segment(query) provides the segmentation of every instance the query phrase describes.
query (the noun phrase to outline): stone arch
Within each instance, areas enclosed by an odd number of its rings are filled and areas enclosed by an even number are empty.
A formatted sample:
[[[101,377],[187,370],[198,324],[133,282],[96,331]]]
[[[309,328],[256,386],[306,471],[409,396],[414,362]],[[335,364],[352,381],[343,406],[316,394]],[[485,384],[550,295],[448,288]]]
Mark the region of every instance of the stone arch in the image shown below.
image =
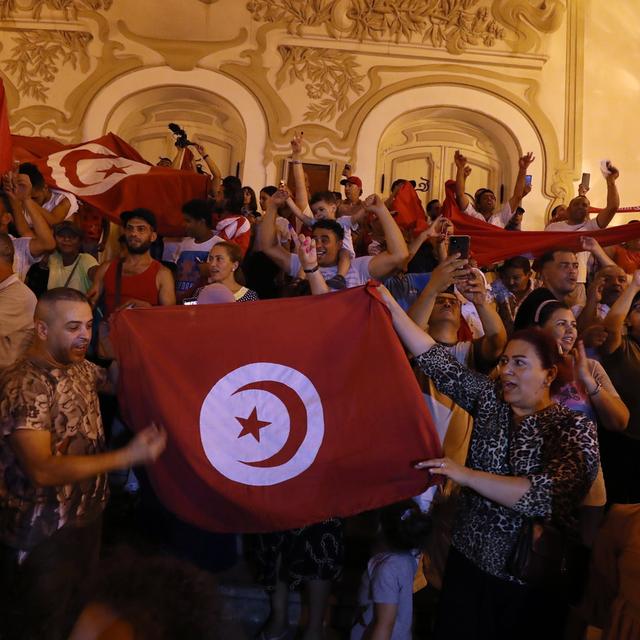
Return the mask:
[[[544,212],[550,200],[545,196],[547,167],[550,161],[540,132],[533,122],[515,105],[503,98],[482,90],[461,86],[428,85],[402,90],[383,99],[365,117],[359,130],[355,147],[355,155],[358,174],[365,184],[380,186],[380,176],[383,168],[378,165],[380,143],[389,127],[397,120],[418,109],[441,109],[457,113],[461,119],[468,113],[468,119],[476,124],[484,122],[488,130],[494,132],[510,150],[507,155],[510,163],[517,162],[517,155],[530,151],[534,153],[537,161],[531,166],[534,188],[527,198],[526,206],[528,213],[522,226],[529,229],[541,228],[544,221]]]
[[[164,66],[137,70],[120,76],[103,87],[93,98],[85,115],[83,129],[83,139],[88,140],[104,135],[109,129],[117,133],[127,116],[126,109],[118,109],[131,96],[145,91],[168,87],[175,88],[178,98],[180,89],[203,91],[226,100],[236,109],[243,123],[245,132],[245,148],[239,156],[243,158],[240,173],[241,180],[248,184],[261,186],[268,183],[264,159],[264,152],[267,141],[267,123],[261,106],[254,95],[240,83],[218,72],[205,69],[196,69],[189,71],[178,71]]]

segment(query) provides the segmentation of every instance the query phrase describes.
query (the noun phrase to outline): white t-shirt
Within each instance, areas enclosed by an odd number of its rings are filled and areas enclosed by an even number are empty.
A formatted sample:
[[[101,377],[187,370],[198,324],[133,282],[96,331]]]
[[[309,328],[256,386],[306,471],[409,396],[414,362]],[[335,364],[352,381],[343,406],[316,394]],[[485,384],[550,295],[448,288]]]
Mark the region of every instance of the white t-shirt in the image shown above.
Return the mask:
[[[24,282],[29,268],[35,263],[40,261],[41,257],[34,258],[30,251],[30,243],[32,239],[31,237],[22,237],[16,238],[10,235],[14,248],[14,253],[13,270],[18,276],[20,280]]]
[[[345,277],[347,289],[366,284],[372,277],[369,271],[369,266],[372,256],[365,256],[363,257],[355,258],[351,260],[350,267]],[[298,255],[292,253],[291,257],[289,273],[292,277],[296,277],[299,273],[301,269],[301,265]],[[337,265],[329,267],[321,267],[319,270],[325,280],[332,278],[337,274],[338,269]]]
[[[346,249],[350,255],[353,260],[356,254],[354,250],[352,236],[352,230],[357,230],[358,226],[357,223],[353,223],[351,216],[343,216],[335,220],[342,226],[344,232],[344,236],[342,244],[342,248]]]
[[[65,199],[69,200],[70,204],[69,210],[64,220],[70,219],[79,209],[77,198],[73,194],[55,189],[50,189],[51,196],[49,200],[42,205],[42,208],[49,212],[50,212]],[[25,208],[24,213],[26,222],[31,228],[32,222],[30,215]]]
[[[582,223],[573,225],[565,221],[551,223],[545,227],[545,231],[564,232],[569,232],[590,231],[599,230],[600,228],[597,222],[597,218],[591,218]],[[577,253],[579,265],[578,280],[579,283],[585,283],[587,278],[588,265],[591,253],[587,251]]]
[[[500,210],[492,215],[488,220],[480,213],[475,209],[471,202],[469,202],[468,207],[462,212],[465,214],[498,227],[504,228],[511,218],[513,214],[509,201],[506,201]]]

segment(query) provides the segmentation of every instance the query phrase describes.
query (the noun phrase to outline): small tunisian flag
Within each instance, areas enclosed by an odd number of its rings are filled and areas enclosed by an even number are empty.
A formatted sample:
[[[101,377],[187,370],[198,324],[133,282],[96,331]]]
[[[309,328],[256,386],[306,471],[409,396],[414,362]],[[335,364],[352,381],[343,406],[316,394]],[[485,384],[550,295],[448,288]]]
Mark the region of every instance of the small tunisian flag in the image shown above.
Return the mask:
[[[170,437],[166,451],[148,472],[162,502],[182,519],[204,529],[222,532],[261,532],[283,530],[372,509],[422,492],[429,482],[425,473],[413,469],[412,462],[440,455],[439,442],[416,381],[384,305],[370,288],[363,287],[321,296],[257,302],[125,310],[115,318],[114,338],[120,362],[120,402],[128,422],[136,431],[154,421],[166,428]]]
[[[11,170],[13,159],[12,144],[9,123],[7,99],[2,80],[0,78],[0,175]]]
[[[12,136],[17,156],[21,161],[35,162],[48,184],[64,191],[70,192],[114,221],[118,222],[121,211],[142,207],[153,209],[158,221],[158,231],[165,235],[182,235],[184,231],[181,210],[181,206],[190,199],[206,197],[209,177],[189,171],[184,171],[150,165],[135,149],[115,135],[110,133],[95,140],[76,145],[63,145],[53,140],[20,136]]]

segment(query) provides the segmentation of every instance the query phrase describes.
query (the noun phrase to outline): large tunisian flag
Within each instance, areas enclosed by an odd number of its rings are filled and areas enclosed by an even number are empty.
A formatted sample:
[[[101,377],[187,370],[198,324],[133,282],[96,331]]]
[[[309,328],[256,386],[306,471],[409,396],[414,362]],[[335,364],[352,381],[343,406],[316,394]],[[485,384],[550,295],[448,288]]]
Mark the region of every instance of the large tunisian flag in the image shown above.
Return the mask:
[[[362,287],[333,294],[273,301],[127,310],[115,317],[114,339],[121,366],[120,400],[128,423],[137,431],[153,421],[168,429],[168,448],[148,472],[162,502],[182,519],[204,529],[222,532],[266,532],[298,527],[334,516],[345,516],[419,494],[429,482],[424,473],[413,469],[412,462],[440,455],[439,442],[416,381],[384,305],[370,288]]]
[[[183,203],[194,198],[206,198],[209,177],[192,172],[152,166],[136,150],[114,134],[110,133],[95,140],[76,145],[63,145],[56,141],[38,137],[13,136],[14,155],[20,160],[34,162],[38,167],[49,185],[72,193],[86,203],[118,223],[121,211],[141,207],[152,209],[157,216],[159,233],[167,235],[182,235],[184,230],[181,209]]]
[[[455,181],[446,181],[445,186],[446,194],[441,213],[452,220],[456,234],[469,235],[471,239],[471,248],[473,256],[480,266],[486,266],[519,255],[535,257],[556,248],[564,248],[575,251],[581,251],[580,237],[589,236],[596,238],[603,247],[640,237],[640,225],[622,225],[595,231],[563,232],[531,231],[508,231],[464,214],[460,211],[455,198]]]

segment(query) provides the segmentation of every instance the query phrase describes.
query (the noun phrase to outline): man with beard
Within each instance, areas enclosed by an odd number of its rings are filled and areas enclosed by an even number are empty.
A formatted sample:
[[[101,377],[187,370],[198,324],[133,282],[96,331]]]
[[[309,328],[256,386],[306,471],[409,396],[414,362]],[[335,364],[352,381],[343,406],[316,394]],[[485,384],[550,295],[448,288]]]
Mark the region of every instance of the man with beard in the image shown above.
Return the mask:
[[[142,430],[125,447],[107,452],[97,390],[113,391],[116,365],[108,372],[84,359],[91,338],[93,318],[90,306],[82,292],[69,288],[56,288],[45,293],[35,307],[35,341],[24,356],[0,375],[0,594],[0,634],[4,638],[46,638],[53,640],[69,637],[65,621],[83,578],[95,568],[100,546],[101,518],[107,499],[107,472],[153,462],[163,452],[167,434],[153,425]]]
[[[120,217],[124,232],[127,256],[102,264],[97,270],[93,286],[87,294],[90,301],[95,304],[104,291],[104,300],[105,316],[109,316],[114,311],[124,306],[133,307],[141,307],[175,305],[176,301],[173,276],[170,271],[159,262],[153,259],[150,254],[150,247],[157,237],[155,216],[150,210],[140,208],[123,212]]]

